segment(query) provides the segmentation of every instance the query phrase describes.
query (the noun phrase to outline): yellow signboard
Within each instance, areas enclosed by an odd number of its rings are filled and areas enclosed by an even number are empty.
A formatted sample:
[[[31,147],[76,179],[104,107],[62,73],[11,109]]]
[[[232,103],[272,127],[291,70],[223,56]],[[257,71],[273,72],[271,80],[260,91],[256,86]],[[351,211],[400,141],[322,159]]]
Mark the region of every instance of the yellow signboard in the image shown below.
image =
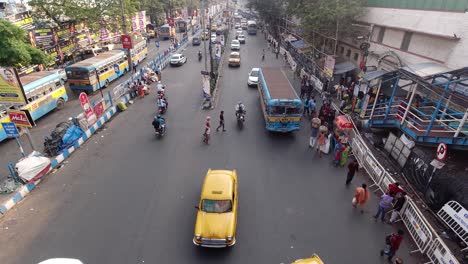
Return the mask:
[[[26,104],[26,102],[24,94],[20,84],[18,74],[14,68],[0,68],[0,104]]]

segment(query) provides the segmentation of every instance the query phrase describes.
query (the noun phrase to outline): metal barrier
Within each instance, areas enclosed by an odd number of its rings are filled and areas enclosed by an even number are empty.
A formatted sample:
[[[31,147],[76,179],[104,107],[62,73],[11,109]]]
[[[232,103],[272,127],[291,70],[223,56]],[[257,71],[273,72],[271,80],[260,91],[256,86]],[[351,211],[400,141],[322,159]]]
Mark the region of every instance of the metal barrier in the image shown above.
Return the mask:
[[[455,258],[451,252],[439,236],[433,240],[433,242],[428,248],[426,253],[430,261],[425,263],[426,264],[431,264],[429,263],[438,264],[459,264],[459,261]]]
[[[412,200],[408,198],[406,208],[400,212],[401,219],[404,223],[413,239],[418,248],[417,250],[411,251],[411,253],[420,251],[418,252],[424,253],[431,243],[435,233],[425,219],[422,214]]]
[[[468,212],[462,205],[455,201],[449,201],[441,208],[437,214],[442,221],[453,230],[462,241],[468,246]],[[462,251],[468,250],[468,247],[465,247]]]

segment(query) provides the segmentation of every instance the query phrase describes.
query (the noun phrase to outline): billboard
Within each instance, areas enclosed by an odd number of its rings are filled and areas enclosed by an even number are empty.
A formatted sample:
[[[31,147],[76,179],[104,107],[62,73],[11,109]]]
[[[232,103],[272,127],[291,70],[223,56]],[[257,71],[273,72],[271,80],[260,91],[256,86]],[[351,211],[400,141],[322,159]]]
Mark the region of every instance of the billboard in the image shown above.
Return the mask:
[[[21,105],[26,104],[26,97],[20,84],[18,74],[15,68],[0,68],[0,104],[17,104]]]

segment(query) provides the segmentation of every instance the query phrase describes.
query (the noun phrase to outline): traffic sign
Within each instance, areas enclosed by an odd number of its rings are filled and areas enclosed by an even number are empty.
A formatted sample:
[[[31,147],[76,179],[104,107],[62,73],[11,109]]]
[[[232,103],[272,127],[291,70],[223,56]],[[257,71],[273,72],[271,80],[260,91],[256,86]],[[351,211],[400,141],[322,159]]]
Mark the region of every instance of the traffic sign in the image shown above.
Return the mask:
[[[4,122],[6,123],[1,123],[2,127],[3,125],[3,130],[4,130],[8,138],[13,138],[19,137],[19,132],[16,126],[13,122]]]
[[[446,158],[447,154],[447,145],[444,143],[440,143],[437,148],[436,155],[437,160],[442,161]]]

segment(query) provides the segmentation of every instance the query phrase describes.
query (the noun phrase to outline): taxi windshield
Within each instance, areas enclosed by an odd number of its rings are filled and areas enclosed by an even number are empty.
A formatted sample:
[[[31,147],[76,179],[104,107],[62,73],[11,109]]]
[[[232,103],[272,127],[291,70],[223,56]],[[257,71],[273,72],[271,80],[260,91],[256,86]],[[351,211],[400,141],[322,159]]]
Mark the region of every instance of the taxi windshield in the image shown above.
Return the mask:
[[[230,58],[234,58],[235,59],[240,58],[240,55],[238,54],[230,54]]]
[[[231,212],[232,210],[232,205],[231,200],[212,200],[204,199],[202,202],[202,206],[201,210],[208,213],[222,213]]]

